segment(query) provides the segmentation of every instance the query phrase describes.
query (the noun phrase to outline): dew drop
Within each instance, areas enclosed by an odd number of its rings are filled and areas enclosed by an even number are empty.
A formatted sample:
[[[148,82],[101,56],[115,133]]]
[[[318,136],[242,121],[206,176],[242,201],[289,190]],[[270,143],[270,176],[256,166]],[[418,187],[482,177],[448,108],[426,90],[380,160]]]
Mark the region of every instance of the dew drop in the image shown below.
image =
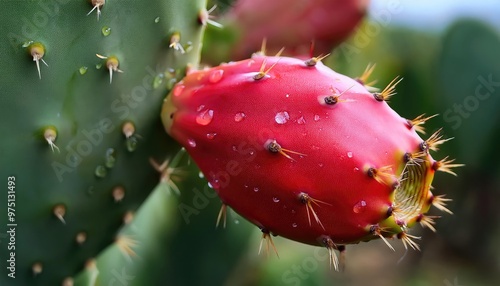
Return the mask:
[[[318,163],[318,165],[320,168],[324,167],[324,164],[322,163]]]
[[[297,223],[292,223],[292,227],[295,228],[297,227]]]
[[[240,122],[246,117],[245,113],[241,112],[239,113],[237,113],[234,118],[235,122]]]
[[[176,96],[180,96],[184,89],[185,89],[185,85],[181,84],[179,84],[175,86],[173,90],[173,95]]]
[[[154,23],[159,23],[160,21],[160,17],[156,17],[154,20]]]
[[[204,126],[208,125],[212,120],[214,111],[212,110],[203,110],[198,114],[196,118],[196,122],[201,125]]]
[[[132,152],[136,150],[137,148],[138,142],[137,138],[133,135],[126,139],[126,147],[129,152]]]
[[[211,140],[214,139],[217,134],[218,133],[208,133],[207,135],[206,133],[207,139]]]
[[[259,190],[259,188],[258,187],[254,187],[253,191],[254,189],[254,192],[258,192]]]
[[[83,66],[79,68],[79,72],[82,76],[83,75],[87,72],[88,68],[89,67]]]
[[[354,205],[353,210],[354,213],[359,213],[364,212],[367,204],[366,203],[364,200],[362,200],[360,201]]]
[[[239,224],[239,220],[238,219],[234,219],[234,223],[237,224]]]
[[[204,178],[204,174],[200,171],[198,175],[200,179],[201,178]]]
[[[297,123],[301,125],[306,123],[306,121],[304,117],[305,116],[301,116],[301,117],[297,119]]]
[[[162,73],[159,74],[154,77],[153,84],[153,86],[155,89],[161,86],[161,84],[162,84],[165,77],[166,76]]]
[[[104,37],[105,36],[109,36],[111,32],[111,28],[107,27],[108,26],[103,26],[101,30],[101,31]]]
[[[353,153],[351,152],[347,152],[347,156],[350,158],[354,157],[353,156]]]
[[[320,120],[320,116],[318,115],[314,115],[314,121],[317,122]]]
[[[95,68],[96,66],[96,69],[101,69],[102,67],[102,63],[97,63],[99,64],[96,64]]]
[[[216,189],[220,188],[220,183],[218,179],[216,179],[214,180],[210,182],[209,181],[209,186],[214,189]]]
[[[288,97],[291,95],[287,94],[285,96],[286,98],[290,98]]]
[[[194,139],[188,139],[188,141],[187,141],[189,146],[194,148],[195,146],[196,148],[196,143]]]
[[[288,112],[284,111],[280,112],[278,112],[275,116],[275,122],[279,124],[285,124],[289,119],[290,118]]]
[[[114,167],[116,160],[116,154],[115,149],[111,148],[109,148],[106,150],[105,161],[105,165],[107,168],[111,168]]]
[[[209,77],[209,82],[214,83],[216,83],[220,81],[221,80],[224,73],[224,71],[220,69],[219,69],[212,72]]]
[[[273,197],[273,202],[277,203],[281,200],[279,198],[275,197]]]
[[[355,171],[359,171],[359,168],[355,167],[354,170]]]
[[[104,178],[107,174],[107,170],[104,166],[100,165],[98,165],[95,170],[95,175],[100,178]]]

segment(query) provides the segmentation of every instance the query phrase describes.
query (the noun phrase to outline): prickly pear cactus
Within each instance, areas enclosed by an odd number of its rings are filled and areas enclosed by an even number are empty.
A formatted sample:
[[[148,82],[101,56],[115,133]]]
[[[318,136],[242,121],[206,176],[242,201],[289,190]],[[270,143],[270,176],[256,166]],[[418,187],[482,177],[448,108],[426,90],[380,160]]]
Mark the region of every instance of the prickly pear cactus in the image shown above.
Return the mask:
[[[117,235],[119,229],[134,217],[134,213],[160,180],[160,173],[168,169],[163,163],[180,149],[165,136],[158,116],[164,96],[176,80],[183,76],[188,66],[195,67],[199,61],[200,43],[207,17],[205,0],[136,1],[53,1],[18,1],[1,3],[0,22],[3,38],[9,40],[0,42],[0,85],[2,89],[2,102],[0,109],[3,120],[1,127],[3,137],[0,150],[2,180],[12,176],[15,180],[14,206],[8,223],[6,214],[1,216],[1,233],[6,234],[6,224],[11,222],[15,231],[15,249],[7,248],[2,240],[0,267],[16,277],[1,275],[1,285],[62,285],[71,285],[75,275],[107,246],[114,242],[126,252],[134,245],[133,238]],[[11,251],[16,255],[11,263],[2,258],[10,257]]]
[[[267,49],[274,54],[283,47],[286,47],[285,53],[289,55],[298,55],[309,54],[311,43],[314,42],[314,52],[321,54],[327,54],[355,31],[357,26],[365,16],[370,0],[296,0],[292,1],[284,0],[269,1],[265,0],[239,0],[234,2],[228,10],[220,16],[223,27],[210,27],[207,32],[207,44],[203,54],[203,61],[216,65],[223,61],[238,60],[247,58],[260,47],[263,39],[267,39]]]
[[[451,168],[461,166],[446,157],[440,160],[434,160],[430,154],[446,141],[438,130],[424,141],[416,132],[424,133],[423,123],[432,117],[420,116],[412,120],[402,118],[385,103],[395,94],[395,86],[401,80],[395,79],[382,91],[375,91],[367,81],[374,67],[369,67],[361,77],[353,79],[337,73],[323,65],[317,57],[305,60],[285,57],[270,57],[256,53],[251,59],[225,64],[211,69],[192,72],[174,87],[163,107],[162,118],[167,132],[181,143],[197,163],[222,200],[221,218],[229,206],[261,229],[269,247],[274,247],[271,235],[277,235],[308,244],[326,247],[329,251],[331,265],[338,269],[340,263],[334,250],[343,252],[346,245],[381,238],[393,249],[387,238],[399,238],[406,248],[420,249],[409,229],[417,223],[434,230],[434,216],[426,214],[432,205],[443,211],[450,212],[445,206],[447,199],[431,192],[431,184],[436,170],[454,174]]]

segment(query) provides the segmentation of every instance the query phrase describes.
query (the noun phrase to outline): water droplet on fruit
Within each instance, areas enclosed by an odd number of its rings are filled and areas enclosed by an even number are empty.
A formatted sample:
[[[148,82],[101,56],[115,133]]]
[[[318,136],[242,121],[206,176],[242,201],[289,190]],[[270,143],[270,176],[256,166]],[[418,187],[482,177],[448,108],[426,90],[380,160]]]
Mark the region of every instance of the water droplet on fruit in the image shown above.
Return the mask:
[[[364,212],[367,204],[366,203],[364,200],[362,200],[360,201],[354,205],[353,210],[354,213],[359,213]]]
[[[103,26],[101,30],[102,34],[105,36],[109,36],[111,32],[111,28],[107,27],[108,26]]]
[[[290,118],[288,112],[284,111],[280,112],[278,112],[275,116],[275,122],[279,124],[285,124],[289,119]]]
[[[324,164],[323,163],[319,163],[318,166],[322,168],[323,166],[324,168]]]
[[[355,171],[359,171],[359,168],[355,167],[354,170]]]
[[[194,139],[188,139],[187,143],[188,143],[189,146],[194,148],[195,146],[196,148],[196,143]]]
[[[279,198],[275,197],[273,197],[273,202],[277,203],[281,200]]]
[[[212,120],[214,111],[212,110],[207,110],[204,110],[199,113],[196,118],[196,122],[201,125],[204,126],[208,125]]]
[[[292,223],[292,227],[296,228],[297,227],[297,223]]]
[[[235,122],[240,122],[247,116],[242,112],[238,113],[237,113],[234,118]]]
[[[106,151],[105,160],[105,164],[107,168],[111,168],[114,167],[116,160],[115,154],[116,155],[115,149],[111,148],[108,148]]]
[[[218,179],[217,179],[213,180],[214,181],[208,183],[211,188],[218,189],[220,187],[220,183]]]
[[[207,139],[211,140],[214,139],[217,134],[218,133],[208,133],[207,135],[206,133]]]
[[[291,95],[287,94],[285,96],[286,98],[290,98],[288,97]]]
[[[154,20],[154,23],[159,23],[160,19],[160,17],[156,17]]]
[[[175,86],[173,90],[173,95],[176,96],[180,96],[184,89],[185,89],[185,85],[181,84],[179,84]]]
[[[291,210],[292,215],[293,214],[296,214],[296,211],[295,210]]]
[[[198,175],[200,179],[201,178],[204,178],[204,174],[200,171]]]
[[[320,116],[318,115],[314,115],[314,121],[317,122],[320,120]]]
[[[104,166],[100,165],[98,165],[95,170],[95,175],[100,178],[104,178],[107,174],[107,170]]]
[[[212,72],[209,77],[209,82],[214,83],[215,83],[219,82],[222,78],[224,71],[220,69],[219,69]]]
[[[301,117],[297,119],[297,123],[302,125],[303,124],[307,123],[306,122],[306,121],[304,117],[305,116],[301,116]]]
[[[347,152],[347,156],[350,158],[354,157],[353,156],[353,153],[351,152]]]
[[[89,67],[83,66],[79,68],[79,72],[82,76],[83,75],[87,72],[88,68]]]
[[[258,187],[254,187],[254,192],[258,192],[259,190],[259,188]]]

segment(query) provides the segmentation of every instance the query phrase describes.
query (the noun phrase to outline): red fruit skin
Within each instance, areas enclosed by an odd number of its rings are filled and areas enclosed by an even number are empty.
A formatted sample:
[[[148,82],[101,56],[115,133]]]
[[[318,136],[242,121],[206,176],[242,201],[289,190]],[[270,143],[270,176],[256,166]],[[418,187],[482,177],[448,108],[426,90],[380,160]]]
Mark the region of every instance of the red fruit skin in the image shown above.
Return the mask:
[[[259,227],[274,234],[312,245],[321,245],[325,237],[331,238],[335,244],[349,244],[376,238],[370,227],[379,224],[387,229],[384,237],[406,231],[400,225],[411,226],[416,220],[414,214],[396,217],[394,188],[405,165],[403,154],[420,152],[419,145],[423,142],[406,119],[401,117],[384,101],[379,101],[359,82],[333,71],[319,62],[314,66],[308,66],[302,60],[284,57],[279,58],[256,55],[251,59],[222,65],[211,69],[192,72],[177,84],[165,102],[162,117],[167,132],[185,147],[225,204]],[[422,191],[417,212],[427,212],[432,196],[429,189],[434,173],[431,156],[426,153],[414,186]],[[380,182],[367,174],[369,167],[379,169],[391,165],[390,175]],[[275,140],[285,149],[304,154],[287,153],[292,159],[267,149],[268,140]],[[311,204],[321,223],[316,221],[306,205],[299,199],[302,191],[318,202]],[[333,105],[324,104],[324,97],[341,94],[340,101]],[[253,79],[265,62],[268,73],[259,80]]]
[[[298,55],[309,54],[311,40],[315,40],[315,54],[328,53],[351,34],[365,15],[370,0],[296,0],[292,1],[286,0],[239,0],[227,14],[227,25],[236,25],[241,37],[235,47],[232,59],[244,59],[260,48],[263,39],[267,38],[267,45],[270,53],[274,53],[284,47],[289,55]]]

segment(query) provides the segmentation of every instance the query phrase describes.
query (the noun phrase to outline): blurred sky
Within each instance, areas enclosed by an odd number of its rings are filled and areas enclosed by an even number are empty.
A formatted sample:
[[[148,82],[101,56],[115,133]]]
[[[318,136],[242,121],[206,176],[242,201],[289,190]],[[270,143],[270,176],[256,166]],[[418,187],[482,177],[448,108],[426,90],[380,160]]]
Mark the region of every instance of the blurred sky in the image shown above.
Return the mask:
[[[391,24],[403,25],[421,29],[441,31],[451,22],[457,18],[462,16],[479,18],[500,29],[500,0],[371,0],[370,13],[373,16],[377,11],[386,10],[390,2],[400,3],[401,7],[401,11],[392,15]]]

